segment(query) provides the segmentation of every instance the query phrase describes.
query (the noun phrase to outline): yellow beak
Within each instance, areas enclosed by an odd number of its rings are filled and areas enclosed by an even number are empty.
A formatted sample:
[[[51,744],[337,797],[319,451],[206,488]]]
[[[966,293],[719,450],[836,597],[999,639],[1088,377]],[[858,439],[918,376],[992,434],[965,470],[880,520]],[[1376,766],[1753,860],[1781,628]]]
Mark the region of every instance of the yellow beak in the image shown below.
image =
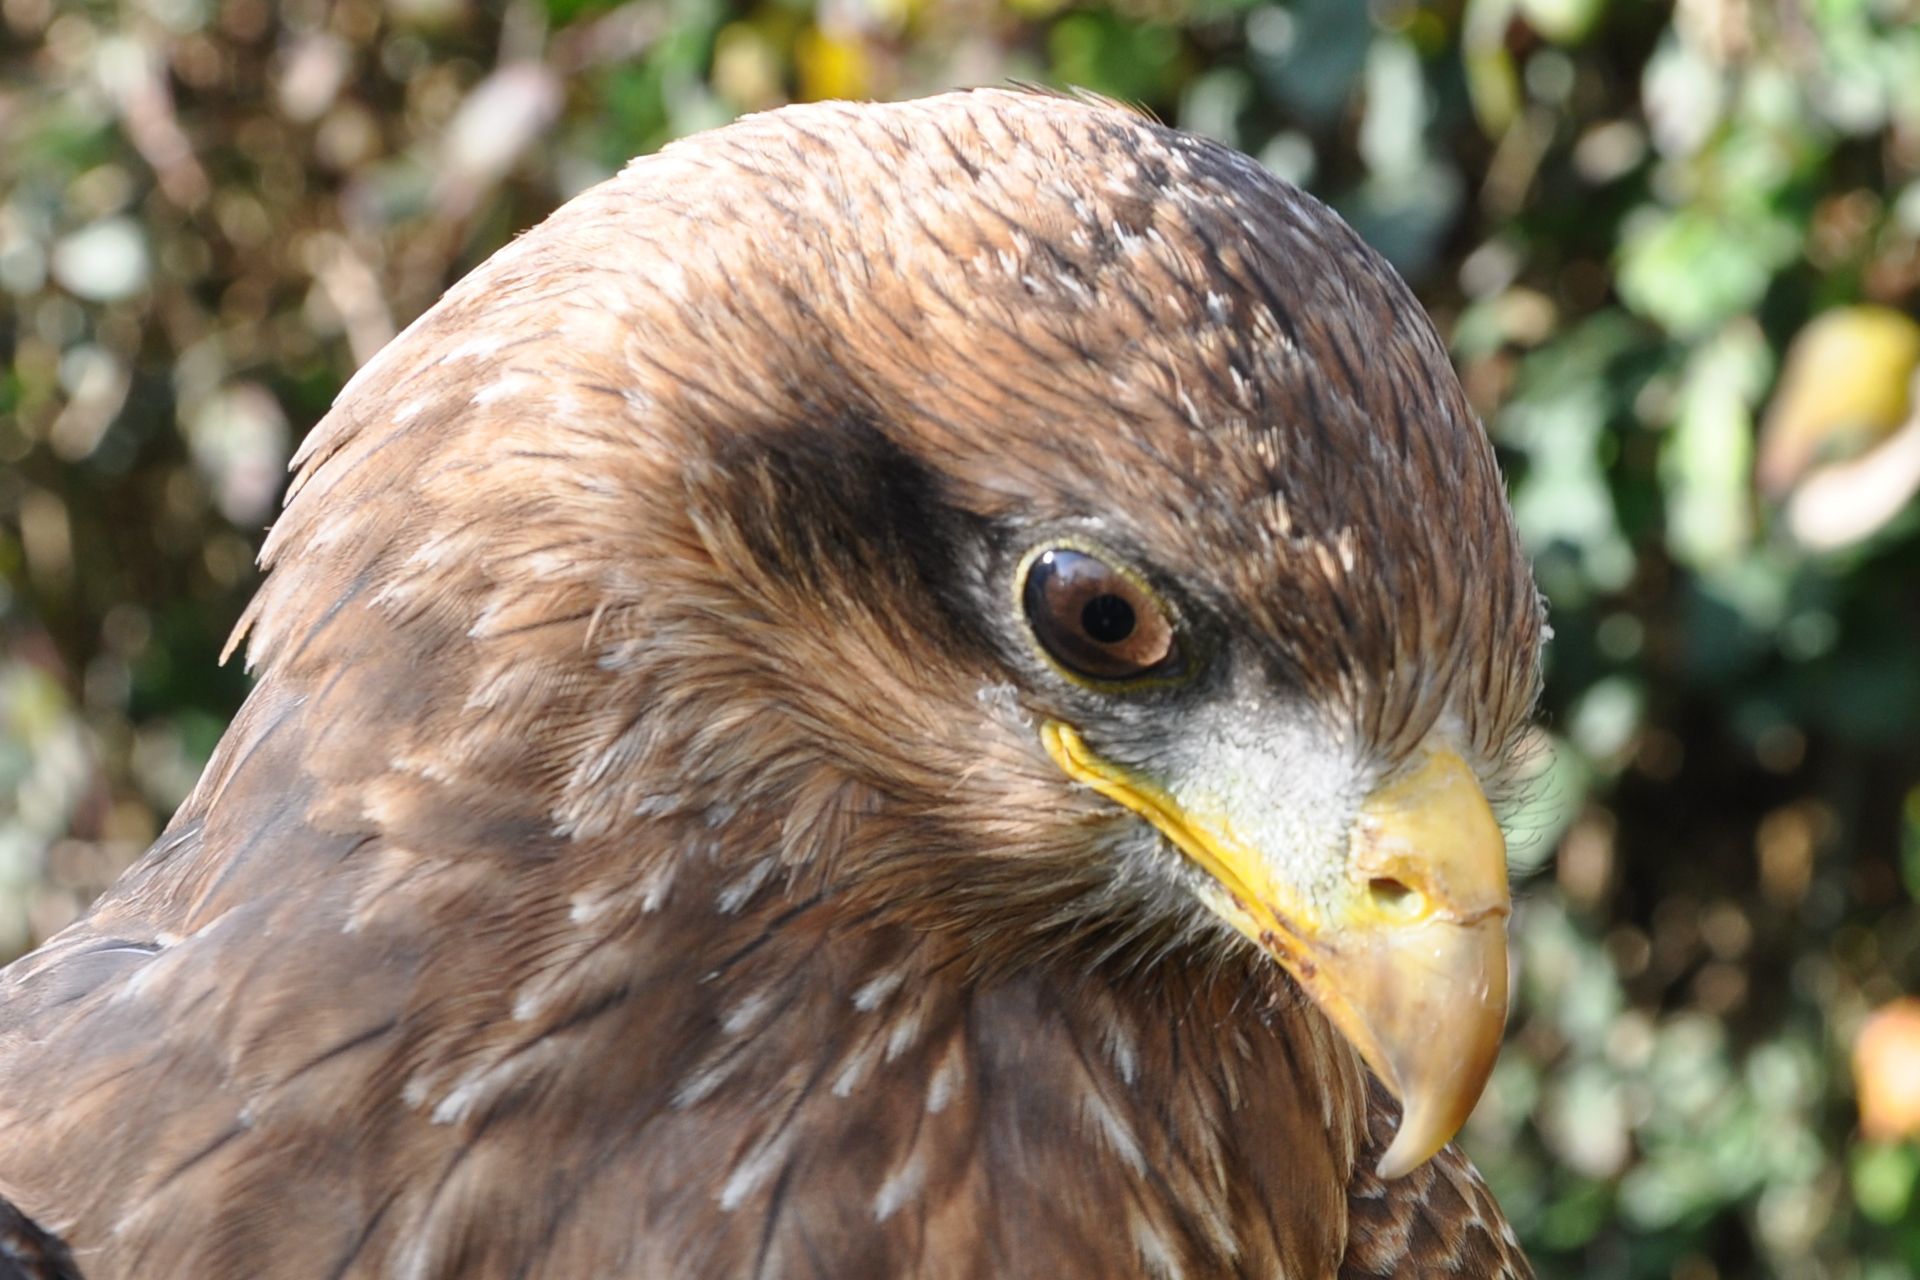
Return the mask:
[[[1142,816],[1212,878],[1207,905],[1289,971],[1403,1105],[1402,1124],[1379,1166],[1381,1177],[1397,1177],[1418,1166],[1451,1140],[1478,1101],[1497,1055],[1507,1008],[1506,920],[1510,911],[1503,835],[1471,770],[1453,751],[1434,750],[1367,797],[1351,829],[1344,869],[1331,890],[1322,885],[1311,895],[1276,873],[1275,861],[1237,838],[1225,814],[1202,812],[1095,755],[1073,728],[1049,721],[1041,732],[1048,753],[1069,776]]]

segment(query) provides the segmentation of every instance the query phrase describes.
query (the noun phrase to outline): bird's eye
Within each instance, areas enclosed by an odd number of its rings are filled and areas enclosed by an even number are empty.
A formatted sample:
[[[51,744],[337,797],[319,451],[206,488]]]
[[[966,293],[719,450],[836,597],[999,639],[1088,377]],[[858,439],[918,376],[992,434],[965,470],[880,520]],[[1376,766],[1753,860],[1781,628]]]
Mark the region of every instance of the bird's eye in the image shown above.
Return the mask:
[[[1124,680],[1171,669],[1178,659],[1174,628],[1162,607],[1142,583],[1094,555],[1064,547],[1044,550],[1029,558],[1021,599],[1031,629],[1046,653],[1069,672],[1096,680]]]

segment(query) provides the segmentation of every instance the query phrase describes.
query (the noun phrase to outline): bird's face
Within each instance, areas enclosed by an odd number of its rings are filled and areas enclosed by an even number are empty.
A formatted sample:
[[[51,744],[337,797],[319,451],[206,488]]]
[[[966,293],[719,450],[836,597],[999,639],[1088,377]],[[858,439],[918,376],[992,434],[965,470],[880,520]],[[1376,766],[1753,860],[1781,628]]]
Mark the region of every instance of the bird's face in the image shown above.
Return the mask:
[[[844,355],[879,427],[926,469],[931,501],[960,510],[990,532],[946,559],[971,564],[961,609],[992,641],[988,681],[1017,690],[1021,714],[1011,727],[1051,772],[1051,793],[1001,798],[1027,810],[1025,848],[1053,851],[1053,881],[1066,884],[1092,864],[1139,892],[1084,896],[1076,910],[1154,915],[1256,948],[1290,975],[1403,1103],[1404,1122],[1381,1170],[1403,1174],[1442,1147],[1466,1118],[1492,1070],[1507,1006],[1505,843],[1487,791],[1508,776],[1535,692],[1542,624],[1490,449],[1419,306],[1391,270],[1328,211],[1219,147],[1110,118],[1085,134],[1063,129],[1068,161],[1011,148],[977,188],[948,174],[935,201],[869,212],[896,227],[894,253],[911,271],[867,270]],[[929,252],[902,252],[924,234]]]
[[[1066,783],[1093,791],[1127,813],[1134,838],[1117,840],[1108,855],[1144,864],[1284,968],[1403,1102],[1404,1119],[1380,1171],[1393,1177],[1422,1163],[1458,1130],[1484,1087],[1500,1042],[1507,1002],[1506,924],[1509,908],[1504,841],[1470,757],[1476,753],[1457,717],[1444,715],[1396,758],[1385,759],[1331,709],[1315,706],[1262,656],[1259,637],[1236,632],[1236,617],[1217,583],[1171,581],[1159,570],[1085,535],[1059,534],[1025,549],[1009,573],[1008,624],[1029,650],[1022,676],[1032,694],[1036,737]]]

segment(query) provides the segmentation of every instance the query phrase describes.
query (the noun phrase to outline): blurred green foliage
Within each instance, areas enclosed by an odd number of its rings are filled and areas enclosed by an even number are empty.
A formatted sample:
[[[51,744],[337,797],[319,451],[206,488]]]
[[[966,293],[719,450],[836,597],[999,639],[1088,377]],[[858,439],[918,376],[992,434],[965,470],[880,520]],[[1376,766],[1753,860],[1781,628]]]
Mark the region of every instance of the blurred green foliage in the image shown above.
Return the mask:
[[[1047,0],[658,0],[477,4],[469,0],[0,0],[0,956],[60,926],[148,842],[193,780],[246,682],[215,659],[254,579],[251,563],[292,447],[354,368],[457,276],[568,195],[668,139],[798,97],[907,95],[1005,78],[1092,87],[1241,148],[1334,204],[1409,277],[1435,314],[1501,450],[1556,627],[1536,783],[1514,810],[1521,979],[1509,1048],[1466,1137],[1546,1276],[1888,1276],[1920,1272],[1920,1150],[1909,1136],[1859,1136],[1848,1052],[1865,1014],[1920,983],[1920,520],[1909,422],[1821,438],[1776,468],[1765,462],[1782,354],[1811,316],[1847,303],[1912,312],[1920,282],[1920,6],[1905,0],[1458,0],[1127,1],[1105,8]],[[1876,377],[1904,412],[1906,371],[1851,357],[1821,360],[1834,387]]]

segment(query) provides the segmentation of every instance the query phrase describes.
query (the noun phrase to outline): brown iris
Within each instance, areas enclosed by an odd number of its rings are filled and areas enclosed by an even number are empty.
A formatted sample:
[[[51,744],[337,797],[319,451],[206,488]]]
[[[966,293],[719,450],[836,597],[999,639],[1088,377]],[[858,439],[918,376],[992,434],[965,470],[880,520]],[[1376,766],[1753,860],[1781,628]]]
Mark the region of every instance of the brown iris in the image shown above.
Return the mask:
[[[1033,633],[1049,655],[1070,673],[1098,680],[1124,680],[1171,669],[1178,656],[1172,624],[1157,601],[1141,582],[1094,555],[1069,548],[1051,548],[1030,559],[1022,592],[1022,603]]]

